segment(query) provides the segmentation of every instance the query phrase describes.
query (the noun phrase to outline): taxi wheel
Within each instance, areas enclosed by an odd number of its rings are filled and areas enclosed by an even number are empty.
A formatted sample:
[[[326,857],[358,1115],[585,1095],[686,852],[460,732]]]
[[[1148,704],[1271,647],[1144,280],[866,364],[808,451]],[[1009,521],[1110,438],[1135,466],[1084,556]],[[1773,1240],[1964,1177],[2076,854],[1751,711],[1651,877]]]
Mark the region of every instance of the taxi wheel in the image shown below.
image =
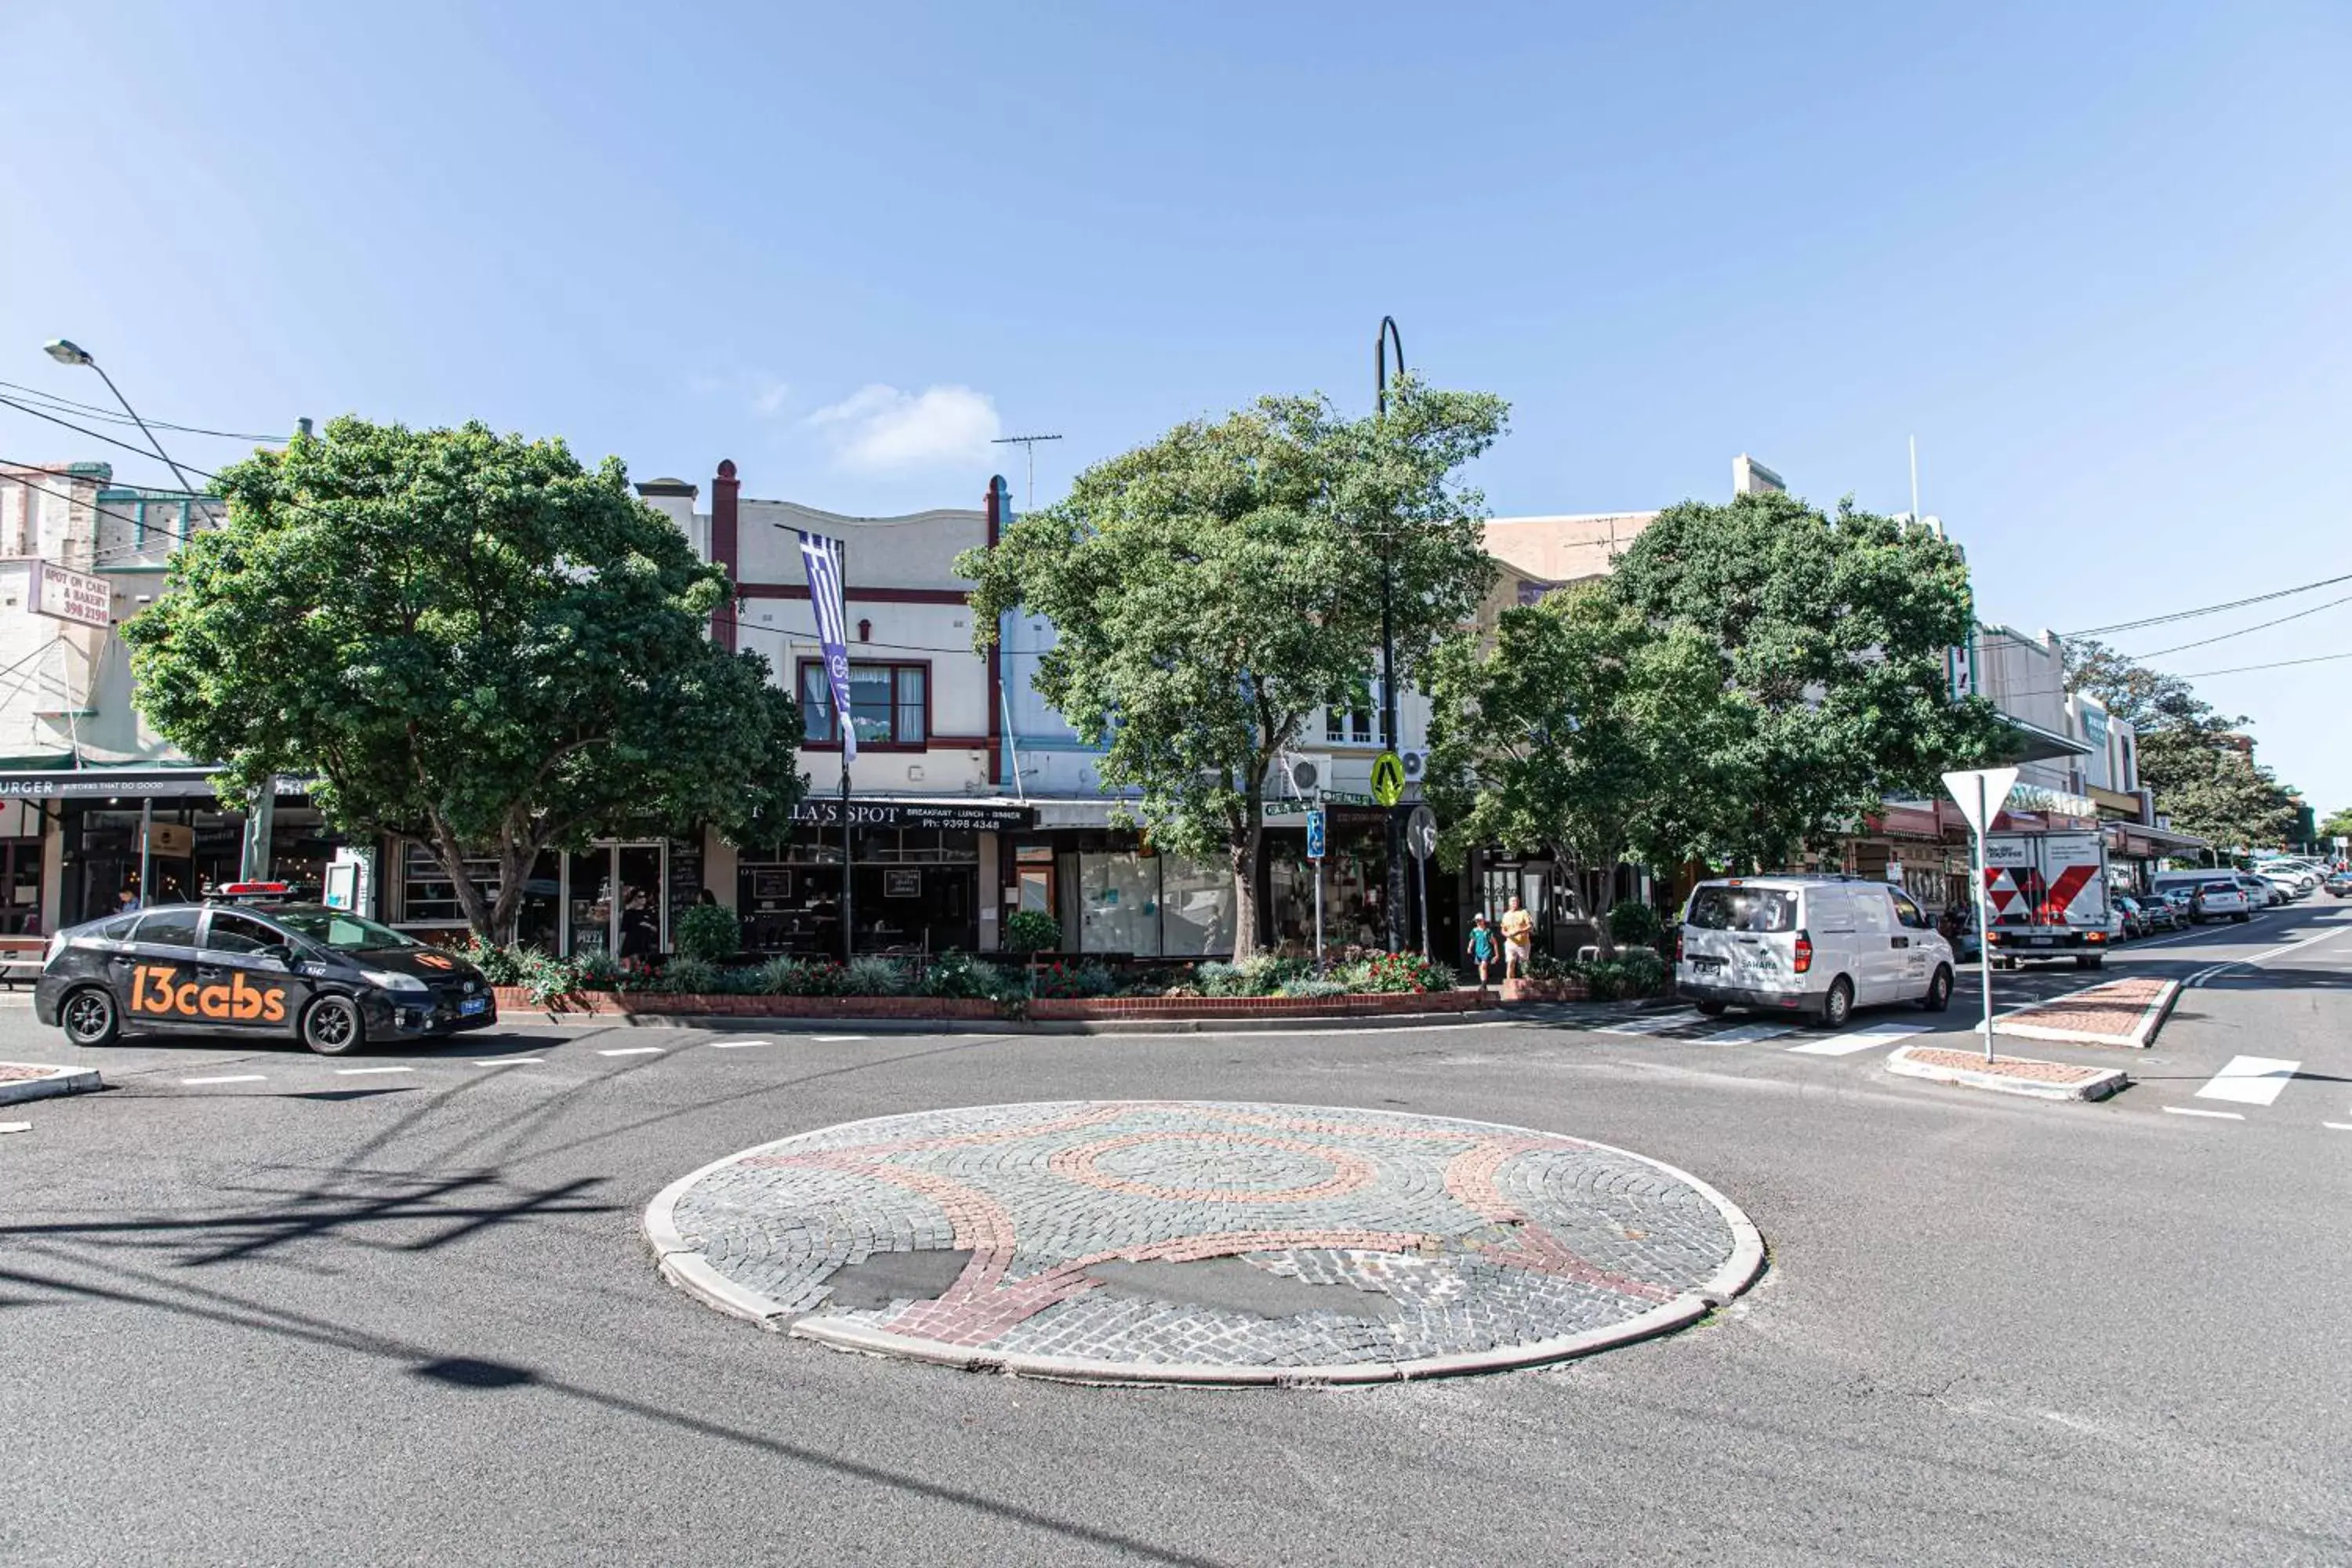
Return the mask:
[[[60,1009],[60,1021],[70,1042],[80,1047],[98,1047],[113,1043],[120,1035],[120,1015],[112,994],[101,987],[88,987],[69,994]]]
[[[301,1016],[300,1037],[307,1047],[315,1053],[331,1056],[346,1054],[359,1049],[365,1042],[363,1021],[358,1006],[351,998],[340,995],[325,995],[316,999]]]

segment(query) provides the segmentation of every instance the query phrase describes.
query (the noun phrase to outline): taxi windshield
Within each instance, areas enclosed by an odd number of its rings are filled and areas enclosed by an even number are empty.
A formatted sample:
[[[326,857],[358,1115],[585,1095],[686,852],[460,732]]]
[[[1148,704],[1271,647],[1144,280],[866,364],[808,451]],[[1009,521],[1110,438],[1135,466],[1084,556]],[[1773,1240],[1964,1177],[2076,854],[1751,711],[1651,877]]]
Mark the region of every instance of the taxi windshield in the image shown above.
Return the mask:
[[[321,907],[306,908],[279,906],[265,910],[269,919],[299,935],[334,951],[352,952],[414,947],[423,945],[414,939],[387,926],[342,911]]]

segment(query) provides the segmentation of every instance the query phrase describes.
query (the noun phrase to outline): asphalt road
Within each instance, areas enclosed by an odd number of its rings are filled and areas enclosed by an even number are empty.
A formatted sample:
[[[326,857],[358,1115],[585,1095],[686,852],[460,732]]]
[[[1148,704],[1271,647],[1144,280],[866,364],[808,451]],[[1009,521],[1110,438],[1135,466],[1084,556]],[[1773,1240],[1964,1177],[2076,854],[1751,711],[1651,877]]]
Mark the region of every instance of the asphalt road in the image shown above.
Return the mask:
[[[0,1109],[32,1130],[0,1137],[0,1556],[9,1563],[2343,1563],[2352,1558],[2352,1378],[2344,1352],[2352,1158],[2352,910],[2308,905],[2116,954],[2110,967],[2200,977],[2152,1052],[2019,1044],[2019,1054],[2124,1064],[2141,1082],[2104,1105],[2050,1105],[1896,1079],[1879,1069],[1886,1042],[1827,1055],[1817,1035],[1626,1034],[1515,1024],[1289,1036],[935,1037],[510,1027],[438,1050],[335,1062],[243,1043],[74,1052],[18,1006],[0,1005],[0,1058],[96,1061],[108,1093]],[[1081,1097],[1209,1097],[1389,1107],[1554,1128],[1634,1149],[1699,1173],[1748,1210],[1774,1248],[1760,1285],[1706,1326],[1559,1369],[1349,1393],[1082,1389],[864,1360],[758,1331],[659,1282],[637,1228],[643,1205],[677,1174],[749,1144],[856,1117],[962,1104]],[[2000,981],[2004,1006],[2098,977],[2046,971]],[[1928,1020],[1864,1013],[1850,1034]],[[2293,1066],[2226,1072],[2244,1055]]]

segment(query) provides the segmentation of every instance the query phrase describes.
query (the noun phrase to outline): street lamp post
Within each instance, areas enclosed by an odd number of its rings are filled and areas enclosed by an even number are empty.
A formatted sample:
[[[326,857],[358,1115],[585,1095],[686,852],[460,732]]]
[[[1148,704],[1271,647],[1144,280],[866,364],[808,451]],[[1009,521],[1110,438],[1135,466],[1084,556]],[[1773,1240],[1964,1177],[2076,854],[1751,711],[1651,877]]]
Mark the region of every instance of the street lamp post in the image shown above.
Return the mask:
[[[104,369],[89,353],[68,340],[58,339],[44,344],[47,355],[61,364],[87,366],[99,374],[119,403],[138,426],[154,453],[173,472],[184,491],[193,494],[199,493],[185,474],[163,448],[152,433]]]
[[[1382,681],[1381,711],[1383,750],[1397,750],[1400,741],[1393,618],[1393,519],[1383,534],[1381,591]],[[1405,945],[1402,923],[1405,882],[1402,863],[1402,805],[1386,807],[1386,888],[1383,900],[1385,948],[1393,953]],[[1375,335],[1376,412],[1384,421],[1388,398],[1388,364],[1392,345],[1397,375],[1401,380],[1406,372],[1400,332],[1392,317],[1384,315]]]

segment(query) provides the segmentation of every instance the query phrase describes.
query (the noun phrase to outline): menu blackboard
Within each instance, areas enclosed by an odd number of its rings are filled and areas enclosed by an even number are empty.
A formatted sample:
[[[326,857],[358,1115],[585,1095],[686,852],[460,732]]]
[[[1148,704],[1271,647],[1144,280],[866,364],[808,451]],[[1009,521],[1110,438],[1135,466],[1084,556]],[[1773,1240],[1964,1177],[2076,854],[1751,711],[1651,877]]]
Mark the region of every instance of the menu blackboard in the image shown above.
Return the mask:
[[[699,850],[681,849],[673,846],[668,856],[670,923],[673,933],[685,911],[697,902],[703,885],[702,875],[703,857]]]

